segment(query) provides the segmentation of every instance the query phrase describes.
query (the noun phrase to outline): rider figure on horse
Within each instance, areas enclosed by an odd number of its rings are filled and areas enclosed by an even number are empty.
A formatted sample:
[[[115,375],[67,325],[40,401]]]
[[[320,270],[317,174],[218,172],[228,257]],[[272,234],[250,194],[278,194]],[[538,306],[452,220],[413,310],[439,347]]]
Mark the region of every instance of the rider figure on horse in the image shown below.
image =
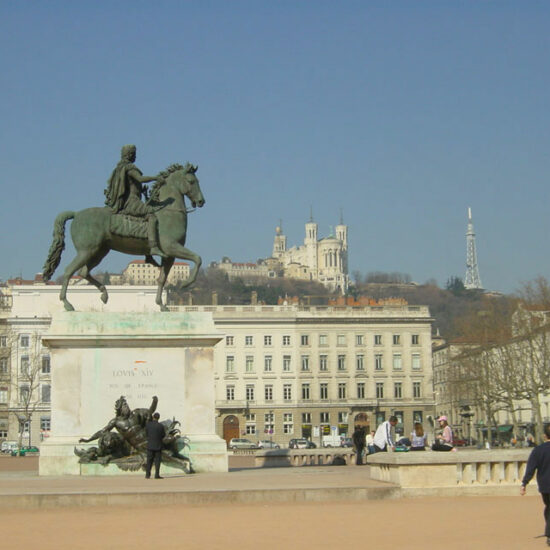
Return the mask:
[[[146,262],[156,264],[151,255],[155,254],[165,258],[165,254],[160,249],[158,237],[158,223],[155,213],[155,209],[141,200],[143,194],[147,199],[147,188],[141,184],[159,180],[160,176],[143,176],[142,172],[133,164],[136,159],[136,145],[123,145],[121,152],[121,159],[113,171],[104,192],[106,196],[105,204],[116,214],[123,214],[146,219],[150,252],[146,257]]]

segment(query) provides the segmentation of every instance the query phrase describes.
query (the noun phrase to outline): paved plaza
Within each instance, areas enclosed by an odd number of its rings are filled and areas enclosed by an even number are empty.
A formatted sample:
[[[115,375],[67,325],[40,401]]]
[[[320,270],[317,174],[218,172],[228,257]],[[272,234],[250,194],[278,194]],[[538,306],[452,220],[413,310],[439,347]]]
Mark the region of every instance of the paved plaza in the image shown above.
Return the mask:
[[[542,532],[541,502],[535,497],[460,497],[456,498],[428,498],[351,502],[295,503],[186,505],[129,508],[125,506],[61,509],[3,511],[3,542],[6,547],[74,550],[95,548],[110,549],[133,549],[160,548],[164,550],[201,549],[247,550],[292,548],[335,549],[356,547],[361,548],[424,550],[444,548],[448,550],[524,550],[547,547],[545,539],[534,537]]]
[[[495,550],[518,550],[547,547],[545,538],[538,538],[543,528],[541,500],[537,496],[396,498],[391,485],[369,480],[367,467],[324,467],[248,469],[243,462],[227,474],[203,474],[148,480],[141,477],[82,477],[39,478],[32,459],[0,458],[0,504],[3,521],[3,544],[8,547],[39,547],[43,549],[137,549],[155,547],[166,549],[264,549],[297,548],[338,549],[354,545],[392,550],[402,548],[423,550],[433,548]],[[30,500],[10,501],[19,496]],[[81,495],[85,500],[70,499]],[[9,501],[19,503],[11,507]],[[110,501],[101,500],[109,495]]]

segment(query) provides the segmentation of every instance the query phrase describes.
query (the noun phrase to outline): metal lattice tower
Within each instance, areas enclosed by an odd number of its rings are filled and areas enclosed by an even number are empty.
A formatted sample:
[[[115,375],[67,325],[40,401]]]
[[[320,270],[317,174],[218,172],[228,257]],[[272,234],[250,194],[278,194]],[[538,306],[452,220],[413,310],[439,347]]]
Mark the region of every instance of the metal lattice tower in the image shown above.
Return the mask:
[[[464,287],[467,289],[483,289],[479,273],[477,259],[475,238],[475,234],[472,219],[471,209],[469,206],[468,211],[468,221],[466,237],[467,243],[466,272],[464,283]]]

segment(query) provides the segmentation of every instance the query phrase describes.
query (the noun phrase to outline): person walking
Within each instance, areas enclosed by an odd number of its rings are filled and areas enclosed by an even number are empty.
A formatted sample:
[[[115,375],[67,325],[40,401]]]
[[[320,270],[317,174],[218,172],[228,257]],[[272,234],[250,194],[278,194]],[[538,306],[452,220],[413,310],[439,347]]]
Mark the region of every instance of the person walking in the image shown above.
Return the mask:
[[[362,457],[365,447],[366,442],[365,435],[365,430],[362,426],[357,425],[353,434],[352,439],[356,452],[356,465],[362,465]]]
[[[538,488],[541,494],[544,505],[545,533],[547,540],[547,545],[550,546],[550,424],[547,424],[544,430],[545,441],[540,445],[536,447],[532,450],[528,460],[526,469],[520,489],[520,495],[524,496],[526,492],[526,487],[536,471]]]
[[[152,417],[151,421],[146,423],[147,446],[146,479],[150,479],[151,475],[151,471],[153,463],[155,464],[155,479],[163,479],[160,475],[160,467],[163,444],[163,440],[166,434],[164,426],[159,422],[160,416],[159,412],[155,412]]]
[[[390,448],[395,451],[395,443],[394,443],[391,431],[393,427],[397,424],[397,416],[390,416],[389,420],[384,422],[379,425],[375,433],[374,438],[374,447],[376,452],[381,452],[386,451]]]

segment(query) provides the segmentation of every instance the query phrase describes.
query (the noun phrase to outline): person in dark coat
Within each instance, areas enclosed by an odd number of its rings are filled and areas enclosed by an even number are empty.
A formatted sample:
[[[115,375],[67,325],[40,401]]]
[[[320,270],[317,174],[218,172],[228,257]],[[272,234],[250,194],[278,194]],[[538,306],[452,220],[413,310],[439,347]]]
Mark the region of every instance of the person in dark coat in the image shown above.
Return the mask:
[[[155,479],[162,479],[160,475],[160,467],[163,444],[163,440],[165,436],[165,427],[159,422],[160,416],[158,412],[155,412],[152,417],[152,421],[147,422],[146,426],[147,444],[146,480],[151,477],[151,469],[154,461],[155,467]]]
[[[356,426],[353,434],[352,439],[356,452],[356,465],[362,465],[362,456],[365,448],[366,442],[366,436],[365,429],[360,426]]]
[[[521,496],[525,495],[526,490],[526,486],[532,478],[536,470],[537,473],[537,482],[539,491],[541,494],[544,505],[545,535],[547,538],[547,545],[550,546],[550,424],[544,428],[545,440],[543,443],[532,450],[528,460],[525,473],[520,490]]]

